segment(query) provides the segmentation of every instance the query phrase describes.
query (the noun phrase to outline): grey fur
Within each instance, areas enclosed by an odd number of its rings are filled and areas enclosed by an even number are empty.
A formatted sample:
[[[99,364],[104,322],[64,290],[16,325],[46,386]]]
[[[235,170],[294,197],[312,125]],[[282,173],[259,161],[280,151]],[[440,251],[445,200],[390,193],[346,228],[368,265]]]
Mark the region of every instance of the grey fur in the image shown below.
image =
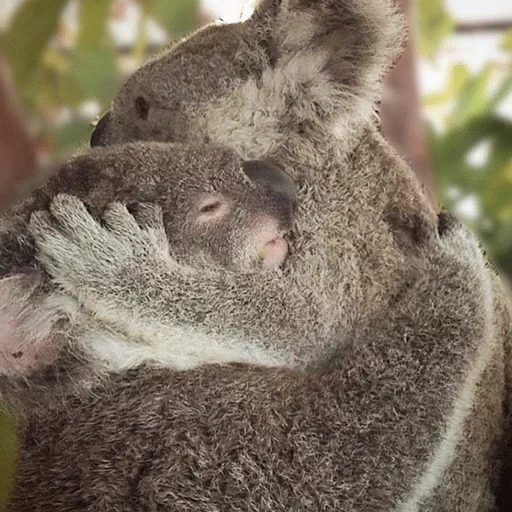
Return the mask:
[[[96,145],[149,139],[223,144],[247,158],[273,157],[299,184],[293,266],[302,268],[305,294],[272,304],[273,309],[286,309],[301,327],[316,317],[318,332],[327,331],[326,344],[336,348],[330,359],[309,370],[232,365],[205,366],[183,373],[143,368],[119,375],[116,380],[79,399],[56,398],[48,414],[35,407],[25,424],[25,438],[11,511],[50,506],[55,510],[231,510],[441,511],[490,512],[495,506],[500,452],[509,403],[511,320],[509,303],[497,279],[486,269],[476,244],[463,229],[442,229],[441,239],[435,235],[436,217],[412,174],[379,133],[374,112],[381,76],[396,54],[402,37],[401,22],[386,0],[266,0],[248,23],[206,28],[135,74],[125,85],[93,138]],[[265,310],[260,322],[284,314]],[[246,298],[258,306],[258,288]],[[294,338],[303,343],[302,329]]]
[[[267,243],[276,240],[286,246],[281,236],[292,228],[295,192],[289,179],[285,179],[279,169],[266,163],[244,162],[232,152],[222,148],[153,143],[137,144],[95,150],[75,158],[61,168],[57,174],[31,197],[0,218],[0,235],[2,242],[0,258],[2,300],[0,306],[2,328],[0,346],[0,374],[28,374],[37,365],[35,358],[44,366],[54,359],[73,325],[74,333],[92,321],[78,313],[75,302],[67,300],[45,279],[36,262],[34,240],[26,228],[30,214],[48,204],[57,191],[67,191],[85,199],[98,215],[112,201],[127,203],[153,201],[161,205],[174,261],[185,268],[224,268],[250,273],[254,271],[261,274],[258,257],[268,253]],[[72,266],[86,255],[95,256],[95,251],[107,248],[100,236],[91,232],[85,235],[83,252],[76,254]],[[107,255],[107,262],[119,268],[130,252],[130,246],[126,244]],[[119,202],[102,214],[107,218],[115,218],[116,209],[123,208]],[[64,195],[52,205],[54,210],[67,201]],[[129,339],[131,334],[120,322],[122,335]],[[247,353],[244,361],[261,361]],[[166,364],[172,366],[172,355],[168,350]],[[100,262],[92,260],[90,264],[90,273]],[[197,314],[189,310],[188,325]],[[74,344],[82,346],[86,341],[75,338]],[[145,212],[139,206],[137,216],[143,218]],[[165,238],[165,247],[169,260],[169,242]],[[103,317],[95,311],[96,316],[92,324]],[[145,287],[139,288],[141,293],[148,293]],[[186,354],[185,347],[178,357]]]
[[[205,366],[184,373],[142,368],[116,377],[104,386],[76,398],[63,396],[27,422],[16,489],[9,510],[156,510],[203,511],[218,510],[246,511],[315,510],[414,510],[411,489],[424,479],[438,447],[446,442],[446,414],[462,396],[473,396],[479,375],[468,375],[467,369],[477,360],[481,371],[492,349],[491,282],[476,241],[460,226],[445,229],[440,239],[434,228],[426,232],[423,243],[407,256],[406,279],[401,281],[401,291],[374,318],[353,329],[350,342],[319,370],[309,372],[230,365]],[[484,494],[472,510],[483,510],[491,495]],[[453,307],[461,295],[467,296],[464,307]],[[470,404],[463,404],[464,419],[469,412]],[[425,316],[425,304],[432,305]],[[465,321],[471,312],[474,321]]]

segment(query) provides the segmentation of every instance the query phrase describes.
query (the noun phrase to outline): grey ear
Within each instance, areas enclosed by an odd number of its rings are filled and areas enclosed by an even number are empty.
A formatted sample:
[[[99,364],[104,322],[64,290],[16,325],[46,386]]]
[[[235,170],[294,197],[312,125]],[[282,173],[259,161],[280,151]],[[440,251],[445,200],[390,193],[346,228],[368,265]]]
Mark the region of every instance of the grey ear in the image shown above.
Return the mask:
[[[290,176],[274,163],[267,160],[254,160],[244,162],[243,169],[246,175],[255,183],[272,191],[283,195],[292,202],[296,202],[296,184]]]
[[[94,130],[91,135],[90,142],[90,147],[102,146],[107,146],[106,136],[106,132],[108,131],[110,123],[111,115],[110,111],[99,120]]]

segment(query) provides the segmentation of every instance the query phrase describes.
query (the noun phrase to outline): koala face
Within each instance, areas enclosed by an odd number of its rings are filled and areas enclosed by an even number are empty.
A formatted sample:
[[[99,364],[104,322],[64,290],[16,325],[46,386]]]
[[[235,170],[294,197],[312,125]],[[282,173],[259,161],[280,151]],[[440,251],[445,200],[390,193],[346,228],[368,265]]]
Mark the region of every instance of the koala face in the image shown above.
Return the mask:
[[[199,113],[200,107],[226,95],[248,75],[247,64],[243,62],[244,49],[250,53],[249,44],[240,24],[211,26],[201,31],[201,36],[182,43],[160,60],[154,61],[136,72],[123,87],[114,103],[110,112],[100,120],[91,138],[91,146],[102,146],[120,142],[144,140],[182,142],[189,141],[208,143],[208,137],[197,132],[194,119]]]
[[[172,253],[179,261],[192,264],[198,261],[236,270],[246,270],[262,268],[272,269],[281,266],[288,253],[288,244],[283,237],[293,226],[295,203],[295,182],[272,161],[245,161],[230,150],[213,146],[153,143],[135,143],[94,149],[69,161],[40,189],[31,198],[11,212],[12,216],[28,221],[31,212],[47,207],[57,193],[66,193],[77,196],[89,205],[93,213],[99,213],[110,203],[117,201],[127,204],[137,215],[137,203],[155,203],[161,206]],[[21,258],[21,253],[26,253],[23,260],[27,266],[34,257],[33,248],[18,232],[4,233],[6,251],[0,253],[2,275],[12,274],[10,265],[20,269],[20,265],[10,260]]]
[[[344,2],[297,0],[262,0],[251,19],[243,23],[208,26],[177,45],[163,56],[147,64],[131,76],[115,99],[110,110],[99,122],[91,138],[91,146],[99,146],[141,140],[227,144],[246,157],[259,158],[275,146],[284,133],[328,129],[332,123],[350,130],[348,125],[371,119],[380,93],[380,79],[398,53],[403,35],[403,20],[389,0],[349,0]],[[250,144],[257,145],[259,149],[247,150]]]
[[[198,173],[193,171],[178,179],[164,203],[164,218],[172,252],[179,260],[193,262],[200,258],[204,262],[239,271],[246,271],[259,268],[272,269],[281,266],[287,257],[289,248],[284,235],[292,229],[295,200],[295,188],[292,180],[276,166],[271,163],[262,161],[243,161],[220,169],[214,166],[207,166]]]

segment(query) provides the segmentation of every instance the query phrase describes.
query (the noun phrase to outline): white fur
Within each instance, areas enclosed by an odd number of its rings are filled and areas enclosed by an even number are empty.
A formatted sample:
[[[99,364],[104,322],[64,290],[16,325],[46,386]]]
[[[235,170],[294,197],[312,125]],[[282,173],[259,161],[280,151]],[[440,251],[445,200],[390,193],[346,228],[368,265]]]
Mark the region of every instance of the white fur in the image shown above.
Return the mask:
[[[286,365],[285,360],[271,354],[266,350],[245,344],[238,340],[218,339],[209,334],[202,334],[195,329],[180,328],[176,327],[172,333],[166,332],[153,332],[150,344],[144,340],[139,341],[140,332],[129,331],[126,337],[107,328],[103,327],[96,330],[90,330],[78,339],[79,345],[86,351],[92,353],[95,359],[99,359],[98,366],[99,373],[105,368],[109,371],[122,371],[145,364],[182,370],[187,370],[202,364],[209,364],[233,362],[248,363],[271,367]]]

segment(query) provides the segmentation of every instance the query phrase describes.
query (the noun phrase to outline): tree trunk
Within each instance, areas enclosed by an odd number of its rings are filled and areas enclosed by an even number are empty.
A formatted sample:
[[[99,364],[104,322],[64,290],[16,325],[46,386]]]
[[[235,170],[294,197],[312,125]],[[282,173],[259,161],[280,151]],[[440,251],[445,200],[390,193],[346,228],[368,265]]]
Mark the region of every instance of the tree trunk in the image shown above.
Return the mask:
[[[13,89],[7,64],[4,58],[0,53],[0,211],[18,197],[25,181],[29,179],[37,168],[36,161],[36,150],[35,145],[28,132],[26,124]]]
[[[437,206],[433,173],[426,136],[424,131],[421,113],[421,103],[416,74],[415,20],[413,5],[413,0],[399,0],[398,2],[405,12],[407,16],[410,29],[408,42],[403,54],[385,81],[383,99],[381,107],[382,122],[384,133],[399,153],[409,160],[413,169],[424,186],[429,197],[433,204]]]

